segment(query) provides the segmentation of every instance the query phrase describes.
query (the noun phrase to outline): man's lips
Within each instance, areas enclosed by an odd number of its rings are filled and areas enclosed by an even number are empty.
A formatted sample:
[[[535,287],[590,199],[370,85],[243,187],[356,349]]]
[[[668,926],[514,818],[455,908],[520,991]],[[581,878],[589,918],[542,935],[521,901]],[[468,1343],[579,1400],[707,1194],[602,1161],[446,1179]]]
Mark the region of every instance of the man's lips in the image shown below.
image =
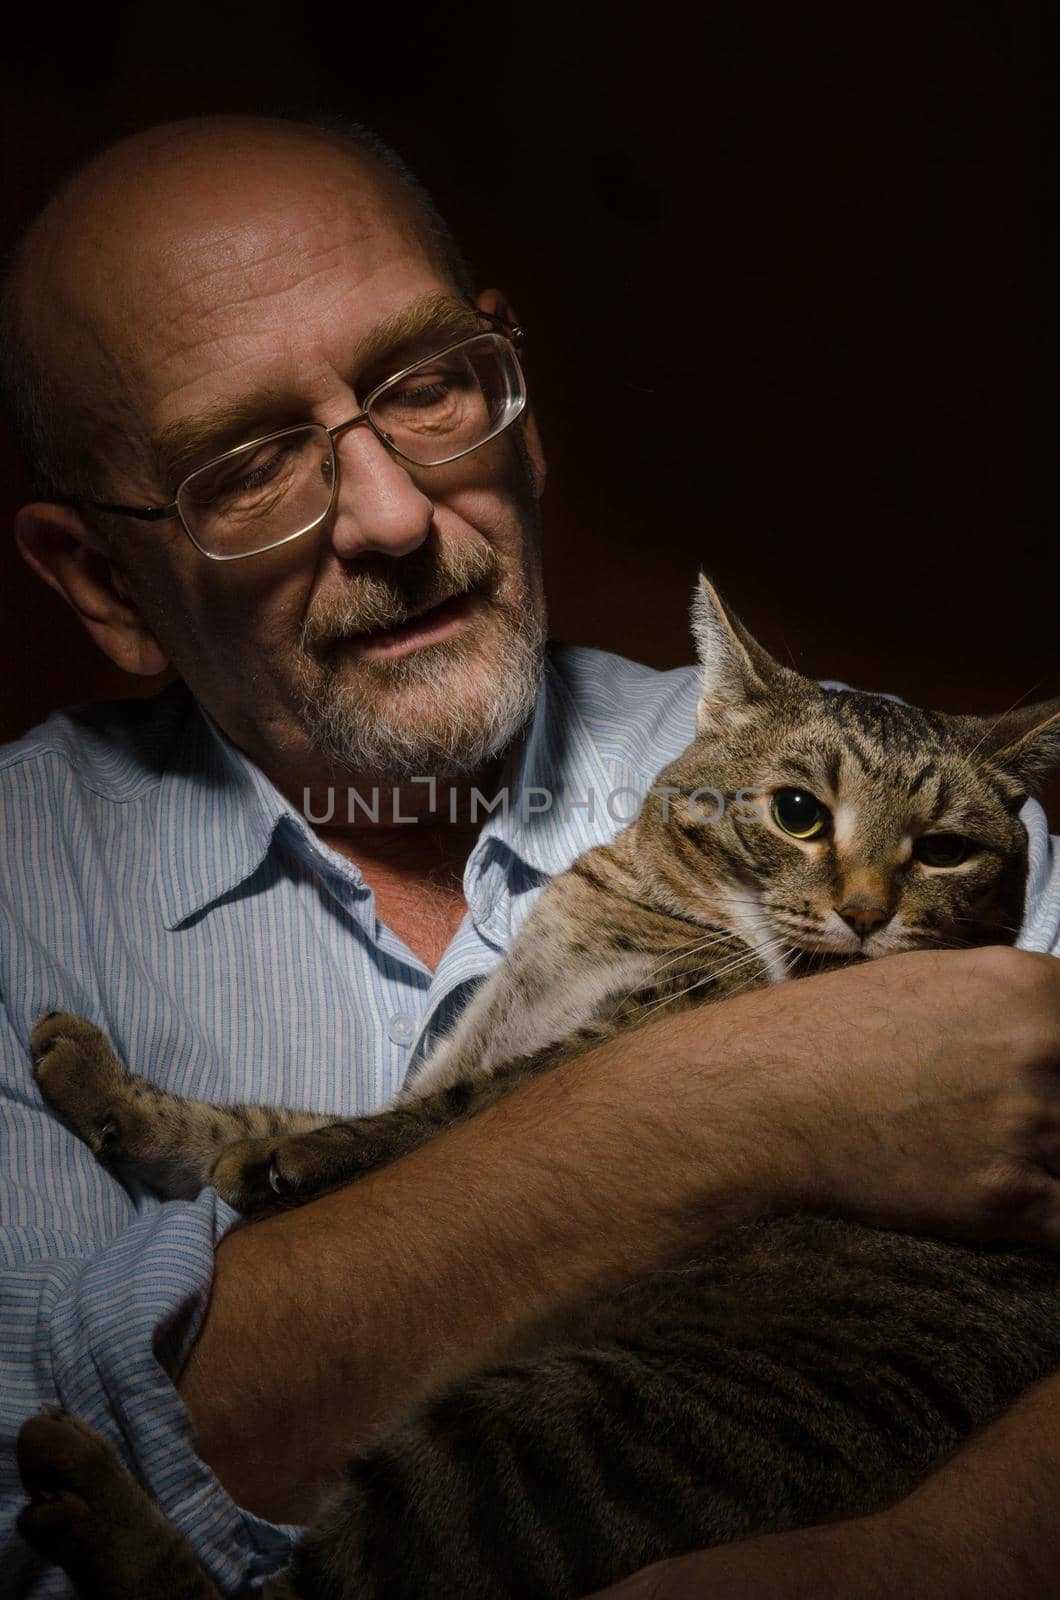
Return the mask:
[[[362,659],[377,659],[403,655],[429,644],[439,643],[459,630],[475,602],[475,595],[465,593],[442,602],[395,626],[349,637],[342,641],[343,648],[349,654]]]

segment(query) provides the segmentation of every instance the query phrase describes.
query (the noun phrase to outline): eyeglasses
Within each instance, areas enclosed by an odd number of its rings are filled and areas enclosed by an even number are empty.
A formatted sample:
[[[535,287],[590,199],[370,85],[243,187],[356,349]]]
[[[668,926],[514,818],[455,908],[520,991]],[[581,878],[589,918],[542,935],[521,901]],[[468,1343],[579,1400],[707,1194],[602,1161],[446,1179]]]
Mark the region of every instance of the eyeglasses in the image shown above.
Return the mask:
[[[485,312],[475,312],[505,332],[488,331],[462,339],[394,374],[369,393],[359,414],[333,427],[309,423],[277,431],[229,450],[190,473],[179,485],[171,505],[139,508],[88,500],[80,502],[102,512],[153,521],[178,517],[191,541],[203,555],[214,561],[240,560],[291,542],[321,525],[332,510],[338,479],[334,441],[353,427],[366,425],[394,455],[418,467],[442,466],[472,453],[509,427],[526,407],[526,385],[515,348],[522,343],[523,330]]]

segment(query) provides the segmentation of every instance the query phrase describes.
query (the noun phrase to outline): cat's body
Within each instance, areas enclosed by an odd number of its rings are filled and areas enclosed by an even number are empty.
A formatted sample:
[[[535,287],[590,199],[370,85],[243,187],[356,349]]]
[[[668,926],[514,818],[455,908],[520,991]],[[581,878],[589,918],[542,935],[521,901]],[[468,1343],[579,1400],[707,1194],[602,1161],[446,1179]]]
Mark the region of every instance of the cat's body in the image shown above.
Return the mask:
[[[874,1510],[909,1490],[940,1456],[1060,1362],[1059,1262],[1042,1252],[977,1250],[821,1218],[789,1218],[742,1229],[689,1262],[574,1306],[522,1335],[506,1360],[425,1401],[352,1460],[344,1486],[301,1546],[292,1574],[275,1591],[315,1600],[421,1597],[578,1596],[664,1556],[761,1532]],[[1057,721],[1041,712],[996,725],[926,713],[874,696],[824,690],[773,664],[702,589],[696,635],[706,674],[697,741],[661,776],[641,815],[609,845],[591,851],[544,891],[525,929],[396,1108],[343,1124],[271,1108],[222,1108],[175,1101],[126,1073],[93,1027],[59,1013],[39,1023],[33,1042],[43,1092],[103,1159],[176,1196],[210,1183],[242,1210],[306,1199],[398,1157],[537,1073],[665,1010],[699,1005],[824,964],[919,947],[1012,941],[1020,918],[1026,862],[1019,806],[1037,774],[1058,757]],[[156,1544],[168,1535],[156,1520],[127,1593],[161,1600]],[[57,1559],[64,1549],[39,1537],[31,1506],[24,1531]]]

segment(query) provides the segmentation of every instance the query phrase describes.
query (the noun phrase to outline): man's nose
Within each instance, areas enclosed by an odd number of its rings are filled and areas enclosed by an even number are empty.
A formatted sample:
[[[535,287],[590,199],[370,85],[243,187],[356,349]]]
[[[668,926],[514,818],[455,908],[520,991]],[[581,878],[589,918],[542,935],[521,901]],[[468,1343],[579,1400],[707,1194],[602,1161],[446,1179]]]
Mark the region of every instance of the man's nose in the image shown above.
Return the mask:
[[[330,540],[336,554],[346,560],[365,554],[378,553],[395,556],[408,555],[425,541],[433,524],[434,504],[418,487],[403,464],[367,426],[357,426],[335,438],[334,447],[338,480],[331,524]]]

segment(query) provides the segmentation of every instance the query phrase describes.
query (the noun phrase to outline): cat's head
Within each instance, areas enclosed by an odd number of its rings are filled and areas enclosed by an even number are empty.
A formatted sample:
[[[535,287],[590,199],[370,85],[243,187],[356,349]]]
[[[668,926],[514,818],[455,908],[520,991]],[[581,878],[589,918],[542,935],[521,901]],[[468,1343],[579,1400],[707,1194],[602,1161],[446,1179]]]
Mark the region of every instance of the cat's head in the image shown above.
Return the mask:
[[[678,794],[652,794],[640,818],[640,844],[649,851],[651,877],[665,904],[698,920],[723,920],[754,945],[763,944],[780,960],[797,952],[868,958],[905,949],[1012,941],[1022,916],[1027,838],[1018,814],[1025,799],[1060,760],[1060,700],[988,718],[923,711],[870,693],[829,690],[774,661],[727,610],[703,577],[693,603],[693,631],[704,673],[695,740],[656,782]]]

